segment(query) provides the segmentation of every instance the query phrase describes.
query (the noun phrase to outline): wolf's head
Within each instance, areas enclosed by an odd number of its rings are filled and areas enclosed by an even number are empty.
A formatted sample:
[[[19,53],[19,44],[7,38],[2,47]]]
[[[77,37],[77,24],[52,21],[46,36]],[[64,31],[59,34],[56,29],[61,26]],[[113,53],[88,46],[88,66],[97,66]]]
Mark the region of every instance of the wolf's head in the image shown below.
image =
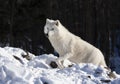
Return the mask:
[[[59,30],[58,28],[60,24],[59,20],[54,20],[46,19],[46,23],[44,27],[44,32],[47,37],[52,37],[58,34]]]

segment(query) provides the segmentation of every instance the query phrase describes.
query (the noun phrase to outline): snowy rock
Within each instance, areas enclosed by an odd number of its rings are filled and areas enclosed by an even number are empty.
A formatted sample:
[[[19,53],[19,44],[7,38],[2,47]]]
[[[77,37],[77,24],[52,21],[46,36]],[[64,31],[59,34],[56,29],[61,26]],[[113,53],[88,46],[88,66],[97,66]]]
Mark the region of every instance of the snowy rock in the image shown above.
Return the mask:
[[[120,75],[119,75],[115,73],[116,77],[115,79],[109,77],[108,74],[110,71],[102,67],[93,65],[94,64],[86,64],[82,63],[78,65],[79,64],[73,64],[73,65],[72,67],[67,67],[69,65],[72,63],[67,60],[64,62],[65,67],[66,65],[66,68],[62,69],[55,68],[53,69],[50,65],[51,61],[55,61],[55,60],[57,57],[51,54],[47,55],[48,54],[39,55],[41,56],[36,56],[30,53],[29,54],[31,58],[31,60],[28,60],[21,55],[24,54],[26,55],[26,52],[23,50],[19,48],[7,47],[4,48],[0,48],[0,84],[120,84]],[[14,57],[15,55],[16,57],[16,58]],[[17,58],[19,59],[16,59]]]

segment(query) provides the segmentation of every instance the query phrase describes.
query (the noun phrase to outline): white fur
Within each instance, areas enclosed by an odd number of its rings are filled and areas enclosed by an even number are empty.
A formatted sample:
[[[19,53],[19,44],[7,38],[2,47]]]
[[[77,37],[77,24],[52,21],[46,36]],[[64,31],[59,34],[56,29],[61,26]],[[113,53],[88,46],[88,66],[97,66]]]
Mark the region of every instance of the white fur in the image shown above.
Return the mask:
[[[47,34],[48,34],[48,38],[50,41],[55,50],[59,53],[60,57],[56,60],[57,63],[59,68],[63,68],[64,67],[62,63],[63,61],[67,59],[72,62],[75,63],[92,63],[96,65],[104,65],[102,66],[106,67],[106,63],[105,62],[104,57],[100,50],[95,47],[87,42],[83,40],[79,37],[69,32],[59,21],[60,20],[55,20],[57,21],[47,19],[46,22],[46,24],[44,28],[44,33]]]

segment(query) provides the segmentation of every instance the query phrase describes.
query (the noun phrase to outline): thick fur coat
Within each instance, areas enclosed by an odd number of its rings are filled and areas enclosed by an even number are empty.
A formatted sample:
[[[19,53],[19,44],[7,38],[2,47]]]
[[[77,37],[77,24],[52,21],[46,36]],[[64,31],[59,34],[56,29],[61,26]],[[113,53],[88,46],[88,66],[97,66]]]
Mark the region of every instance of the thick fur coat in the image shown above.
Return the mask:
[[[61,24],[59,20],[53,20],[47,19],[46,22],[46,24],[44,28],[44,32],[50,41],[50,42],[54,48],[59,54],[60,57],[56,60],[56,64],[57,63],[59,68],[63,68],[64,67],[62,63],[63,63],[63,61],[67,59],[72,62],[75,63],[79,64],[80,63],[91,63],[97,65],[101,65],[105,67],[106,67],[106,63],[105,62],[104,57],[101,51],[97,48],[87,42],[83,40],[79,37],[75,35],[70,32]]]

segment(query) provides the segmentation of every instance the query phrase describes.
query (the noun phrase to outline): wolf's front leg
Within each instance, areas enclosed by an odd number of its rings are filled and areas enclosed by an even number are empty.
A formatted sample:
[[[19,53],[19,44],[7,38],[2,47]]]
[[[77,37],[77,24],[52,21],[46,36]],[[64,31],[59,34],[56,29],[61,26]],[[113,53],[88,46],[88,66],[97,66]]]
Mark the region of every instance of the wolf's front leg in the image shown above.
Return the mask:
[[[56,59],[56,62],[58,66],[58,68],[63,69],[64,67],[63,63],[64,59],[62,57],[58,57],[60,58]]]
[[[63,63],[64,61],[72,56],[72,53],[68,53],[63,56],[60,56],[56,61],[56,62],[58,66],[58,68],[63,69],[64,67]]]

